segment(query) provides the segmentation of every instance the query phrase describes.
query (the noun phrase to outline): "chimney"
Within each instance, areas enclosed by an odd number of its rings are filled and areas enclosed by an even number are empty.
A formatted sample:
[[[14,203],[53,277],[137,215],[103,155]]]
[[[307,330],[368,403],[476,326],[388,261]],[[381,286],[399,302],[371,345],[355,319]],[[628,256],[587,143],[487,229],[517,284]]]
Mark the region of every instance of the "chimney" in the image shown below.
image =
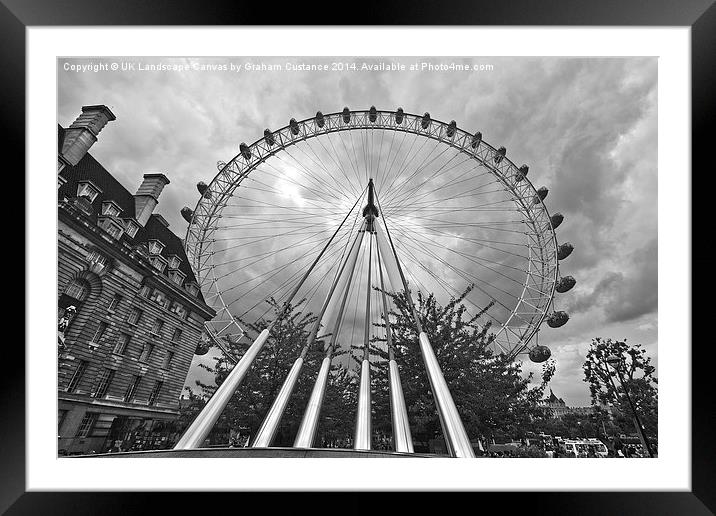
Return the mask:
[[[169,179],[164,175],[160,173],[152,173],[150,174],[145,174],[143,181],[134,197],[135,199],[135,218],[140,225],[145,226],[158,203],[158,199],[164,187],[170,183]]]
[[[90,106],[83,106],[81,115],[65,130],[61,153],[64,160],[72,166],[76,165],[88,151],[91,146],[97,141],[97,136],[107,123],[116,119],[114,115],[106,105],[92,105]]]

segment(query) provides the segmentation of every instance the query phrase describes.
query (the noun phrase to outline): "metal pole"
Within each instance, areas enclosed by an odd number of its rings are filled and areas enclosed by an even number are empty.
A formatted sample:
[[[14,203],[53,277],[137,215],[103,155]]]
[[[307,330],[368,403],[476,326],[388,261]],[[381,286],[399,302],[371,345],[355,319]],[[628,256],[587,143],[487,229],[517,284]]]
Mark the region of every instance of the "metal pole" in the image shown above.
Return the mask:
[[[388,360],[389,388],[394,447],[396,451],[401,452],[410,453],[414,452],[408,419],[407,410],[400,381],[399,372],[395,359],[392,339],[387,298],[385,290],[381,261],[380,249],[378,246],[377,251],[377,261],[380,279],[385,324],[386,328],[386,340],[388,351]]]
[[[294,363],[272,405],[264,419],[252,447],[269,447],[278,429],[282,417],[294,388],[308,352],[315,340],[328,306],[345,267],[352,253],[353,248],[357,242],[355,238],[348,254],[343,262],[322,306],[321,310],[312,330],[299,356]]]
[[[413,302],[389,232],[386,225],[386,232],[394,260],[402,281],[407,300],[411,308],[416,326],[419,333],[419,343],[429,381],[437,407],[440,420],[449,454],[454,457],[475,457],[473,449],[447,385],[427,336],[423,330],[415,306]],[[377,234],[380,239],[381,229],[380,224],[375,224]]]
[[[293,447],[302,448],[310,448],[314,441],[328,377],[335,341],[340,330],[343,313],[350,289],[350,281],[353,275],[361,242],[365,231],[365,222],[356,236],[356,244],[349,259],[349,268],[347,276],[340,281],[343,294],[338,314],[335,321],[333,333],[315,383],[298,432]]]
[[[360,195],[356,202],[286,300],[279,315],[261,332],[229,374],[223,383],[217,389],[205,406],[179,440],[173,449],[191,449],[201,446],[236,390],[239,386],[249,370],[255,358],[261,350],[274,326],[285,315],[289,308],[292,300],[335,238],[350,215],[360,201]]]
[[[371,277],[372,247],[372,234],[370,234],[368,243],[369,249],[365,320],[365,330],[363,356],[361,364],[361,369],[357,416],[354,437],[354,449],[359,450],[371,450],[371,386],[369,352],[370,329],[371,317]]]

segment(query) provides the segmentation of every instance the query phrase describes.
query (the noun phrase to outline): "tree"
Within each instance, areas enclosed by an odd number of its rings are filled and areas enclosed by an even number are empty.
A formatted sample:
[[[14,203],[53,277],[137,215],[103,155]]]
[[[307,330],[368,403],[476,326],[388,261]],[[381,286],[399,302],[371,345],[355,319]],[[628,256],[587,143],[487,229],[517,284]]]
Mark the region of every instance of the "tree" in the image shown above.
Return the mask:
[[[583,366],[584,379],[589,385],[593,405],[614,405],[621,415],[616,418],[617,423],[626,434],[634,431],[631,408],[627,398],[627,392],[631,399],[648,436],[658,437],[658,387],[658,379],[654,376],[655,368],[651,364],[651,358],[646,356],[646,350],[639,344],[631,346],[627,344],[626,339],[619,341],[597,337],[593,338]],[[621,362],[617,369],[607,363],[607,359],[612,356],[620,358]],[[619,380],[617,374],[621,375],[624,387]]]
[[[301,312],[304,299],[292,306],[287,307],[286,313],[271,330],[266,343],[254,362],[241,385],[235,392],[212,431],[213,435],[229,436],[239,432],[243,435],[255,436],[293,364],[307,341],[316,319],[312,313]],[[323,340],[317,340],[308,352],[300,375],[273,442],[272,446],[291,446],[297,432],[321,362],[324,356]],[[333,364],[321,415],[341,414],[343,409],[342,396],[351,380],[338,364]],[[235,364],[232,359],[223,354],[218,356],[213,366],[199,365],[214,375],[216,386],[196,381],[206,396],[210,396],[225,379]],[[241,321],[248,335],[257,335],[272,322],[264,316],[253,322]],[[245,338],[235,342],[226,342],[229,352],[234,356],[241,357],[252,343],[254,338]],[[273,299],[268,300],[274,318],[278,318],[284,307]],[[341,419],[337,425],[344,424]],[[329,425],[328,430],[334,429]]]
[[[482,437],[505,435],[515,438],[523,438],[532,418],[542,415],[542,410],[537,404],[554,372],[553,362],[544,365],[541,384],[529,387],[534,375],[523,376],[519,363],[502,354],[494,354],[490,348],[495,336],[489,333],[491,323],[482,324],[478,322],[491,306],[474,315],[469,315],[463,301],[473,287],[469,286],[459,297],[451,299],[447,306],[441,306],[433,294],[425,295],[418,291],[416,309],[423,328],[429,339],[469,437],[474,441]],[[404,292],[396,294],[386,292],[393,301],[391,324],[396,361],[398,365],[414,441],[425,442],[443,435],[418,343],[418,336],[410,306]],[[374,379],[375,416],[389,427],[390,423],[387,387],[387,355],[383,340],[376,338],[371,351],[383,360],[375,365]]]

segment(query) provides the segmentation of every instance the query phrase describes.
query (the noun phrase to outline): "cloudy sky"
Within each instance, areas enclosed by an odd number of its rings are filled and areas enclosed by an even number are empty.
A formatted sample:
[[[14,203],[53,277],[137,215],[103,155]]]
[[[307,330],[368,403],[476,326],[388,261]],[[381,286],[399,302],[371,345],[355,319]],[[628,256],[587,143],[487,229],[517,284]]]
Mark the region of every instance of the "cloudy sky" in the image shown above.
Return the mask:
[[[556,298],[556,309],[569,311],[571,319],[562,329],[541,331],[540,343],[550,346],[557,368],[551,387],[570,405],[588,405],[590,393],[582,379],[581,365],[591,338],[601,336],[643,344],[657,363],[657,64],[656,58],[580,59],[576,58],[408,58],[338,58],[102,59],[59,60],[58,123],[67,127],[78,115],[83,104],[107,104],[118,118],[104,129],[91,153],[131,191],[135,191],[144,173],[161,170],[172,182],[162,193],[158,210],[182,238],[187,227],[179,212],[184,205],[195,206],[198,196],[195,186],[198,181],[209,182],[216,173],[216,161],[229,161],[237,152],[239,142],[255,142],[266,127],[280,128],[291,118],[303,119],[318,111],[333,112],[348,106],[354,109],[403,107],[406,112],[430,112],[435,119],[455,121],[468,132],[481,131],[485,140],[495,146],[505,145],[514,163],[530,165],[530,181],[551,191],[546,201],[551,212],[563,212],[565,220],[558,230],[559,242],[572,242],[576,251],[559,266],[563,274],[577,278],[576,288]],[[475,71],[409,71],[410,64],[419,62],[492,65]],[[286,71],[287,64],[359,62],[357,71]],[[406,71],[360,71],[362,63],[405,63]],[[127,61],[135,64],[134,72],[80,66]],[[189,70],[143,70],[139,68],[157,64],[189,66]],[[280,71],[247,70],[246,64],[282,65]],[[526,362],[524,370],[538,372],[540,368]]]

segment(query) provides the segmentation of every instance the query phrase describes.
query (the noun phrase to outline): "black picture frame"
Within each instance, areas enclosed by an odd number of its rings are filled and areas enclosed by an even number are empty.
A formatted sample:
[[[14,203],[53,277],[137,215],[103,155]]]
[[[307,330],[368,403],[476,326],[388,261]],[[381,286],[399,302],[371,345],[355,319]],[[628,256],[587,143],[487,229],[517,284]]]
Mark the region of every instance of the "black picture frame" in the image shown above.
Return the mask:
[[[475,1],[455,0],[447,4],[417,0],[409,2],[380,2],[343,17],[327,14],[340,12],[336,3],[324,6],[296,2],[278,9],[274,3],[176,0],[70,0],[0,0],[2,111],[5,156],[18,158],[17,164],[5,170],[24,170],[26,28],[31,26],[146,25],[281,25],[285,24],[418,25],[691,26],[692,120],[692,169],[704,171],[696,177],[708,178],[711,166],[709,130],[716,119],[713,90],[716,83],[716,7],[713,0],[605,0]],[[714,386],[707,384],[709,360],[699,356],[711,342],[697,339],[692,329],[692,430],[692,490],[688,492],[597,492],[473,493],[468,502],[462,494],[449,503],[454,507],[464,503],[485,508],[496,502],[499,507],[509,495],[509,508],[539,513],[612,514],[712,514],[716,509],[714,469]],[[0,417],[0,463],[3,469],[0,484],[0,509],[10,515],[23,514],[129,514],[155,512],[160,506],[163,512],[186,511],[196,499],[196,493],[58,493],[25,493],[25,356],[16,346],[1,376],[3,405]],[[346,493],[331,501],[334,511],[368,512],[383,503],[381,494],[367,498],[359,493]],[[218,510],[223,503],[234,504],[238,495],[245,510],[253,506],[260,494],[219,495],[205,492],[200,498],[205,510]],[[400,497],[402,513],[423,507],[429,493],[408,493]],[[303,494],[296,495],[290,506],[291,513],[318,510]],[[692,216],[692,235],[707,235],[706,217]],[[704,320],[704,305],[692,300],[696,320]],[[692,269],[707,263],[704,256],[692,258]],[[692,206],[706,206],[693,197]],[[704,195],[704,189],[696,189],[693,194]]]

